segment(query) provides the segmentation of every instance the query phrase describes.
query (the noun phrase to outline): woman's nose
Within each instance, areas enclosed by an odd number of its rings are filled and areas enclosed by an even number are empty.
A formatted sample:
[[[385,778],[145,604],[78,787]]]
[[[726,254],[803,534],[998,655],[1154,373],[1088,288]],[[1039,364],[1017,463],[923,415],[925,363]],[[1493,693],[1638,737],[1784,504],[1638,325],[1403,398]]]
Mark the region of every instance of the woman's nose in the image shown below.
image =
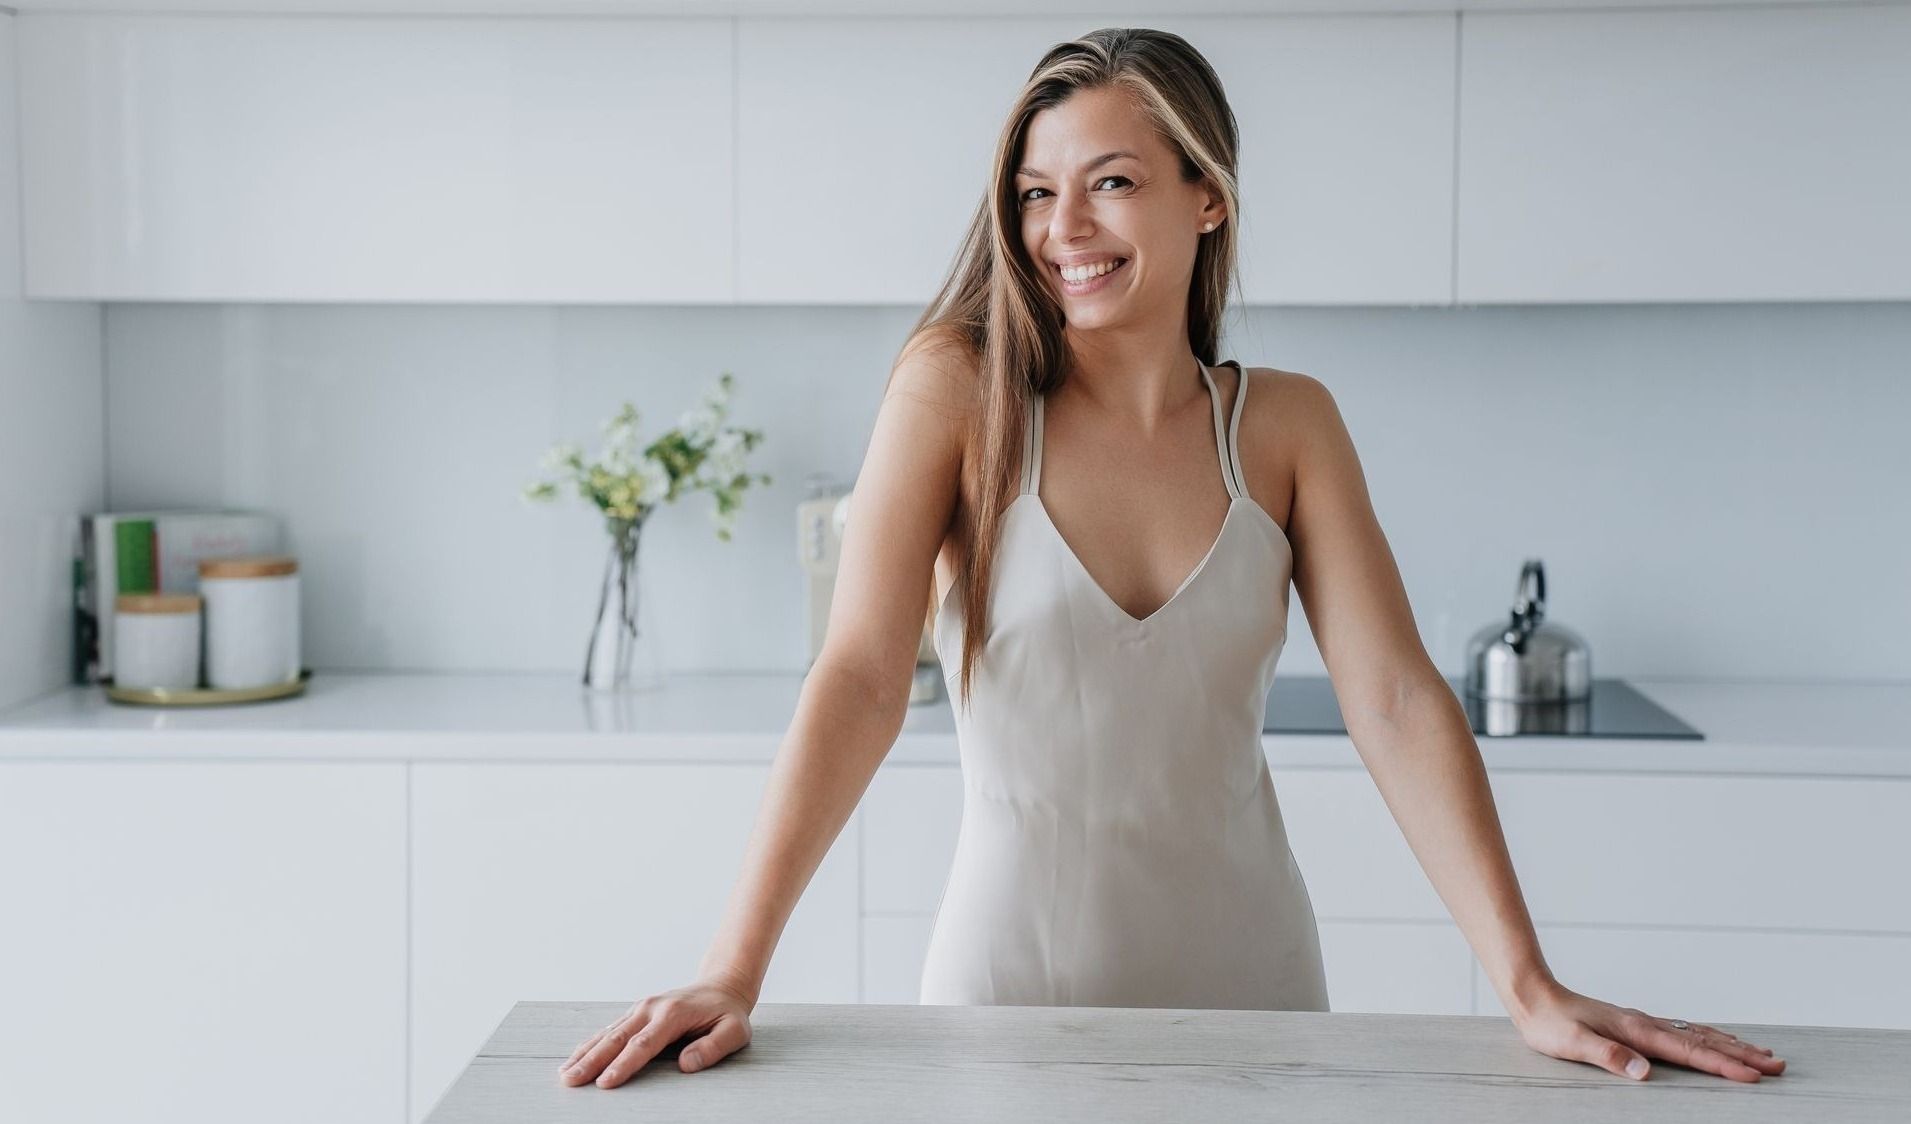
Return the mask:
[[[1058,241],[1064,241],[1071,236],[1089,232],[1092,226],[1088,214],[1087,199],[1064,191],[1057,197],[1051,217],[1051,236]]]

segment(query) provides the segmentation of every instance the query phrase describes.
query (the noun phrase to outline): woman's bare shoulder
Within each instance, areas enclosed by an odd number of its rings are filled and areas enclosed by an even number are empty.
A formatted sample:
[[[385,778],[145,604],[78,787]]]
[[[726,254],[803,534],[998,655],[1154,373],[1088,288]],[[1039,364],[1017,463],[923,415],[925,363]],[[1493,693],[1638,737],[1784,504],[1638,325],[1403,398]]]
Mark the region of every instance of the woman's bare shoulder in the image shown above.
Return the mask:
[[[1269,367],[1243,367],[1247,390],[1238,436],[1238,449],[1249,492],[1284,526],[1291,507],[1296,476],[1309,435],[1318,431],[1326,411],[1335,409],[1331,393],[1321,381],[1309,374]]]
[[[942,334],[920,333],[907,342],[897,360],[885,396],[905,394],[927,408],[928,413],[940,421],[940,437],[953,443],[958,451],[958,464],[966,455],[973,417],[981,402],[980,360],[968,342]]]
[[[907,341],[897,359],[891,389],[899,385],[942,406],[957,410],[972,410],[979,400],[980,380],[980,358],[969,343],[946,332],[920,332]]]
[[[1320,411],[1333,407],[1333,398],[1326,385],[1309,374],[1269,367],[1244,367],[1243,371],[1248,385],[1248,399],[1243,408],[1243,428],[1254,425],[1256,434],[1263,437],[1280,436],[1291,438],[1305,433],[1309,419],[1319,417]]]
[[[1250,391],[1282,395],[1305,394],[1315,387],[1324,388],[1320,381],[1305,373],[1261,366],[1243,368],[1251,380]]]

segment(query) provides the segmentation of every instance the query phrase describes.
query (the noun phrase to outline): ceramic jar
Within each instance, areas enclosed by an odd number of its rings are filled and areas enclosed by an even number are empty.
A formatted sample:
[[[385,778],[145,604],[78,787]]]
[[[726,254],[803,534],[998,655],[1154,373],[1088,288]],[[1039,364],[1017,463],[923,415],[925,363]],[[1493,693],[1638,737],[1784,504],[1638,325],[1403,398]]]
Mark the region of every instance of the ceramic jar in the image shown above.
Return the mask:
[[[132,688],[161,688],[188,689],[197,687],[200,679],[202,632],[202,598],[194,593],[123,593],[116,597],[114,621],[114,685]]]
[[[296,559],[279,554],[201,559],[199,566],[200,593],[204,600],[207,686],[215,689],[230,690],[276,685],[297,679],[301,673],[299,576]]]

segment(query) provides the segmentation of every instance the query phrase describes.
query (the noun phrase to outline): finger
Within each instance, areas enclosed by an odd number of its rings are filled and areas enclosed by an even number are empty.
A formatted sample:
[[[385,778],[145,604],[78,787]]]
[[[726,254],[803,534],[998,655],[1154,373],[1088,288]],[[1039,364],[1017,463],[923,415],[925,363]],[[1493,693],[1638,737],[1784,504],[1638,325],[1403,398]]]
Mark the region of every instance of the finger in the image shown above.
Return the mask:
[[[615,1088],[643,1068],[659,1053],[690,1029],[690,1019],[678,1008],[664,1007],[658,1009],[644,1026],[632,1035],[621,1051],[609,1063],[595,1082],[602,1088]]]
[[[1710,1047],[1766,1074],[1774,1075],[1783,1071],[1785,1064],[1783,1059],[1772,1056],[1769,1052],[1737,1039],[1722,1039],[1713,1034],[1703,1034],[1701,1040]]]
[[[681,1068],[685,1073],[705,1068],[738,1049],[749,1041],[750,1031],[746,1022],[734,1015],[721,1016],[709,1032],[684,1048],[679,1058]]]
[[[605,1030],[599,1030],[593,1034],[575,1049],[572,1053],[560,1066],[560,1070],[569,1070],[594,1046],[600,1041],[605,1034]]]
[[[1620,1076],[1642,1080],[1647,1076],[1650,1067],[1645,1057],[1620,1041],[1607,1037],[1579,1023],[1571,1035],[1564,1051],[1556,1056],[1586,1062]]]
[[[1673,1026],[1667,1020],[1654,1018],[1652,1022],[1668,1033],[1683,1036],[1695,1036],[1703,1044],[1742,1063],[1768,1074],[1779,1074],[1786,1064],[1769,1050],[1744,1041],[1729,1033],[1706,1024],[1692,1023],[1686,1031]]]
[[[1644,1046],[1660,1056],[1698,1070],[1714,1073],[1734,1080],[1753,1082],[1760,1080],[1761,1074],[1759,1070],[1720,1051],[1690,1032],[1654,1028]]]
[[[623,1019],[595,1035],[595,1040],[584,1052],[563,1074],[565,1080],[573,1083],[590,1080],[598,1075],[602,1068],[623,1049],[634,1030],[643,1020],[642,1016]]]
[[[560,1067],[560,1070],[568,1070],[578,1062],[610,1031],[620,1026],[633,1012],[627,1013],[594,1033],[571,1054]]]

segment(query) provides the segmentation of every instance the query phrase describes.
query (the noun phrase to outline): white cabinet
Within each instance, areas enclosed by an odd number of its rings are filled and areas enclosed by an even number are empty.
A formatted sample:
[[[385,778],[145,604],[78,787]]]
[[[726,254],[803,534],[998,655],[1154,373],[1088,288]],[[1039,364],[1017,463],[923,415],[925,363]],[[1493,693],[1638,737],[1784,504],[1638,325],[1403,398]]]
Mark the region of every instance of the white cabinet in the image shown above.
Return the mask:
[[[952,864],[963,805],[963,780],[957,765],[938,766],[886,765],[877,771],[861,803],[865,849],[863,867],[865,914],[933,913],[938,906]]]
[[[1241,301],[1248,304],[1315,305],[1446,305],[1452,301],[1454,13],[1433,13],[1147,21],[1183,34],[1214,64],[1240,129]]]
[[[1911,781],[1849,778],[1527,773],[1494,775],[1492,787],[1519,879],[1536,923],[1722,927],[1911,933],[1911,896],[1900,886],[1880,887],[1873,876],[1889,856],[1911,856]]]
[[[1028,20],[809,18],[800,20],[743,18],[738,21],[738,166],[739,300],[744,303],[926,303],[952,262],[984,191],[996,137],[1013,97],[1044,50],[1085,30],[1072,21]]]
[[[961,19],[743,19],[738,30],[738,219],[742,302],[921,304],[933,297],[987,188],[990,162],[1012,98],[1047,48],[1085,31],[1077,22]],[[1148,25],[1185,36],[1222,77],[1240,129],[1240,299],[1257,304],[1444,304],[1449,301],[1452,255],[1452,14],[1252,19],[1159,16]],[[870,97],[867,90],[908,90],[908,97]]]
[[[769,773],[769,765],[491,764],[415,764],[412,797],[412,1120],[423,1119],[509,1009],[519,1000],[630,1000],[690,982],[723,914]],[[811,881],[779,940],[760,998],[766,1002],[856,1002],[858,992],[857,823],[853,816]]]
[[[1319,920],[1318,925],[1332,1011],[1463,1015],[1473,1013],[1471,987],[1474,954],[1453,922],[1374,922]]]
[[[170,759],[0,762],[0,1051],[0,1118],[252,1120],[266,1102],[284,1119],[421,1120],[515,1001],[632,999],[689,982],[723,914],[770,774],[769,762],[208,761],[172,749]],[[1550,965],[1566,986],[1616,1003],[1706,1021],[1911,1027],[1911,897],[1875,880],[1882,856],[1911,855],[1911,779],[1498,771],[1491,777],[1500,817]],[[1333,1010],[1499,1014],[1499,1001],[1363,768],[1273,767],[1287,833],[1315,905]],[[964,782],[955,762],[887,761],[856,812],[823,861],[781,937],[763,991],[765,1001],[912,1003],[960,825]],[[124,1022],[139,1047],[113,1055],[110,1081],[82,1045]],[[286,1065],[329,1075],[286,1098]]]
[[[1803,6],[1644,11],[1467,12],[1462,24],[1457,299],[1461,302],[1904,300],[1911,294],[1911,146],[1911,5]]]
[[[206,761],[0,763],[0,1090],[0,1120],[252,1122],[256,1120],[401,1122],[405,1117],[405,765],[393,763],[212,762]]]
[[[1046,49],[1086,30],[1075,20],[943,18],[382,18],[25,12],[18,21],[25,291],[30,298],[97,300],[924,304],[944,276],[987,188],[989,163],[1013,96]],[[1184,36],[1215,66],[1240,129],[1240,301],[1283,305],[1911,299],[1911,148],[1901,123],[1911,99],[1911,8],[1901,5],[1729,6],[1705,9],[1156,16],[1146,23]]]
[[[746,303],[926,303],[947,271],[988,184],[989,165],[1014,95],[1047,48],[1086,30],[1074,21],[934,19],[739,20],[739,299]],[[1214,63],[1240,127],[1242,298],[1251,303],[1447,303],[1451,290],[1453,16],[1443,15],[1243,18],[1157,17],[1147,25],[1182,35]],[[907,97],[870,96],[882,90],[907,91]]]
[[[883,1004],[914,1004],[918,1002],[921,978],[935,918],[929,912],[865,917],[863,923],[863,962],[861,1002]]]
[[[1440,1014],[1471,1014],[1472,951],[1430,885],[1369,774],[1364,770],[1270,767],[1290,846],[1305,879],[1317,918],[1332,1010]]]
[[[985,189],[991,153],[1014,94],[1044,50],[1083,31],[1074,21],[941,19],[385,19],[29,13],[20,18],[26,293],[33,298],[84,300],[925,303],[948,269]],[[1240,298],[1251,303],[1446,303],[1451,299],[1453,15],[1156,18],[1152,25],[1183,34],[1217,66],[1241,130]]]
[[[862,823],[862,953],[860,1001],[871,1003],[916,1003],[930,935],[954,857],[963,804],[963,780],[957,765],[884,765],[872,780],[857,811]]]
[[[734,299],[732,25],[728,19],[463,19],[46,14],[19,16],[26,296],[41,299],[226,301],[728,302]]]
[[[1429,882],[1372,779],[1364,769],[1310,769],[1270,767],[1291,850],[1305,879],[1317,919],[1444,921],[1450,916]]]
[[[1639,929],[1540,925],[1541,943],[1554,974],[1570,989],[1660,1016],[1710,1023],[1774,1023],[1911,1029],[1911,935],[1692,929]],[[1476,1000],[1480,1014],[1504,1015],[1504,1010],[1483,974],[1476,983]],[[1776,1045],[1747,1034],[1764,1045]]]

